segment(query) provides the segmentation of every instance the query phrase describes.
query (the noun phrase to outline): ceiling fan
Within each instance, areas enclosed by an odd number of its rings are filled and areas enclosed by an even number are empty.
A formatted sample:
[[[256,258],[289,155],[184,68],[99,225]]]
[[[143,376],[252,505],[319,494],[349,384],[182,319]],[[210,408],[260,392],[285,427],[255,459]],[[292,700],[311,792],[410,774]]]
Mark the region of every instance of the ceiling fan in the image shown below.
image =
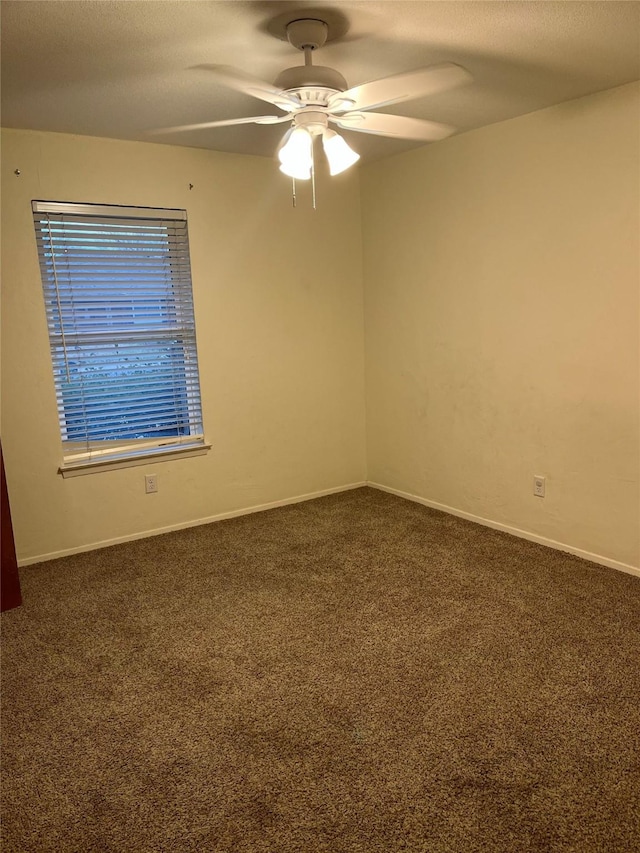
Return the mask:
[[[156,133],[181,132],[249,123],[264,124],[290,123],[290,127],[285,134],[277,151],[281,171],[295,179],[306,180],[313,176],[313,139],[321,136],[331,175],[339,174],[358,160],[359,156],[330,125],[353,131],[429,142],[443,139],[455,131],[449,125],[403,116],[369,111],[448,89],[472,80],[470,73],[457,64],[445,63],[387,77],[350,88],[343,76],[332,68],[312,65],[312,53],[324,45],[328,36],[328,24],[320,19],[300,18],[286,24],[286,36],[291,45],[304,53],[306,64],[282,70],[273,85],[229,66],[208,64],[196,66],[214,73],[220,83],[269,103],[284,111],[285,115],[264,115],[163,128]]]

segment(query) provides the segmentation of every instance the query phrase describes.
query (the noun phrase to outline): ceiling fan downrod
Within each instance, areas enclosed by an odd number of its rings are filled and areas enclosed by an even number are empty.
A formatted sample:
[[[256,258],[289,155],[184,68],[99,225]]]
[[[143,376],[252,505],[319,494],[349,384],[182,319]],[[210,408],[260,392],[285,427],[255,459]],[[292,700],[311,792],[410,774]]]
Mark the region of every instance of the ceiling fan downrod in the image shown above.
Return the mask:
[[[280,73],[274,82],[275,86],[297,97],[306,106],[317,105],[326,106],[331,95],[346,90],[348,85],[344,77],[334,69],[324,66],[313,66],[311,55],[325,44],[328,34],[328,26],[324,21],[315,19],[299,19],[289,23],[286,28],[287,39],[292,46],[304,53],[305,60],[304,65],[287,68]]]

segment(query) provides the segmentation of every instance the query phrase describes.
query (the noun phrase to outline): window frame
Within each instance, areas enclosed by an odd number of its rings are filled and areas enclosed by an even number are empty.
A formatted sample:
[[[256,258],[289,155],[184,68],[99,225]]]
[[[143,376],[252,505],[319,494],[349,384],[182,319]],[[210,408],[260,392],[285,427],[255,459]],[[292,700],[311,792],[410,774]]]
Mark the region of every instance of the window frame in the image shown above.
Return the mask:
[[[205,441],[186,210],[34,200],[32,210],[47,322],[63,460],[58,470],[65,477],[185,456],[204,455],[212,446]],[[137,404],[122,417],[117,414],[123,371],[140,380]],[[76,418],[85,438],[69,438],[70,422]],[[106,384],[97,386],[94,371],[114,371]],[[59,256],[70,251],[72,262],[68,260],[63,274],[58,275]],[[136,291],[136,277],[142,273],[152,282]],[[73,270],[74,252],[82,256],[82,271]],[[76,361],[72,372],[67,345],[75,349]],[[69,382],[71,371],[75,376],[74,388],[65,387],[63,372]],[[84,252],[97,248],[96,263]],[[99,434],[111,431],[120,435],[104,439]],[[126,263],[128,250],[133,252],[130,266]],[[155,356],[157,376],[150,367]],[[76,309],[74,298],[84,306]],[[148,261],[152,262],[152,273],[148,273]],[[154,234],[149,246],[149,228]],[[105,251],[115,252],[106,260]],[[115,261],[119,269],[110,273]],[[54,236],[55,223],[60,233]],[[85,353],[92,346],[96,352]]]

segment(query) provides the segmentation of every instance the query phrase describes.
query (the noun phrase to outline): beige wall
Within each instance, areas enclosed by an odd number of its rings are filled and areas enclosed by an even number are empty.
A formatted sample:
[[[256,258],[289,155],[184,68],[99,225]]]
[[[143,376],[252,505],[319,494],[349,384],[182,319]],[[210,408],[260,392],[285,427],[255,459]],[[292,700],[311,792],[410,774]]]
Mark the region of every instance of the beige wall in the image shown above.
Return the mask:
[[[158,145],[7,130],[2,134],[2,219],[3,279],[2,312],[2,438],[19,558],[25,560],[360,482],[365,478],[364,403],[361,247],[358,173],[319,183],[319,208],[313,212],[306,194],[292,210],[289,184],[270,160]],[[208,455],[65,479],[56,474],[61,455],[44,309],[29,202],[40,199],[186,208],[188,213],[205,431],[214,448]],[[159,494],[144,495],[145,473],[158,473]]]
[[[639,88],[633,84],[462,135],[428,147],[366,166],[361,176],[364,249],[368,459],[368,480],[632,566],[638,566],[639,380]],[[547,495],[543,500],[532,495],[533,474],[547,477]]]
[[[638,566],[639,375],[639,87],[630,85],[466,134],[359,169],[321,184],[319,210],[311,211],[307,197],[292,211],[287,185],[269,160],[173,147],[17,131],[3,131],[3,289],[2,434],[19,554],[22,561],[361,482],[366,479],[363,362],[366,360],[368,481],[626,566]],[[60,449],[44,313],[30,210],[31,198],[176,207],[188,209],[205,425],[213,450],[207,455],[63,480],[57,473]],[[158,473],[160,493],[146,497],[142,483],[145,473]],[[547,497],[532,496],[533,474],[547,477]],[[366,291],[364,325],[362,313],[362,256]]]

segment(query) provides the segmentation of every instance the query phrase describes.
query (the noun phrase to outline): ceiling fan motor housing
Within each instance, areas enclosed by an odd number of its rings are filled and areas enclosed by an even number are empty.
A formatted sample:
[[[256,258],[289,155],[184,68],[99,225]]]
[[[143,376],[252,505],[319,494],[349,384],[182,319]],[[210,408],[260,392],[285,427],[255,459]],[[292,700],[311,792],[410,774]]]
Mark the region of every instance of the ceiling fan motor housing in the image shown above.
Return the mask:
[[[288,93],[297,95],[304,104],[326,105],[328,98],[336,92],[345,91],[348,87],[346,80],[340,73],[329,67],[306,65],[288,68],[281,72],[275,80],[275,86],[284,90]]]

